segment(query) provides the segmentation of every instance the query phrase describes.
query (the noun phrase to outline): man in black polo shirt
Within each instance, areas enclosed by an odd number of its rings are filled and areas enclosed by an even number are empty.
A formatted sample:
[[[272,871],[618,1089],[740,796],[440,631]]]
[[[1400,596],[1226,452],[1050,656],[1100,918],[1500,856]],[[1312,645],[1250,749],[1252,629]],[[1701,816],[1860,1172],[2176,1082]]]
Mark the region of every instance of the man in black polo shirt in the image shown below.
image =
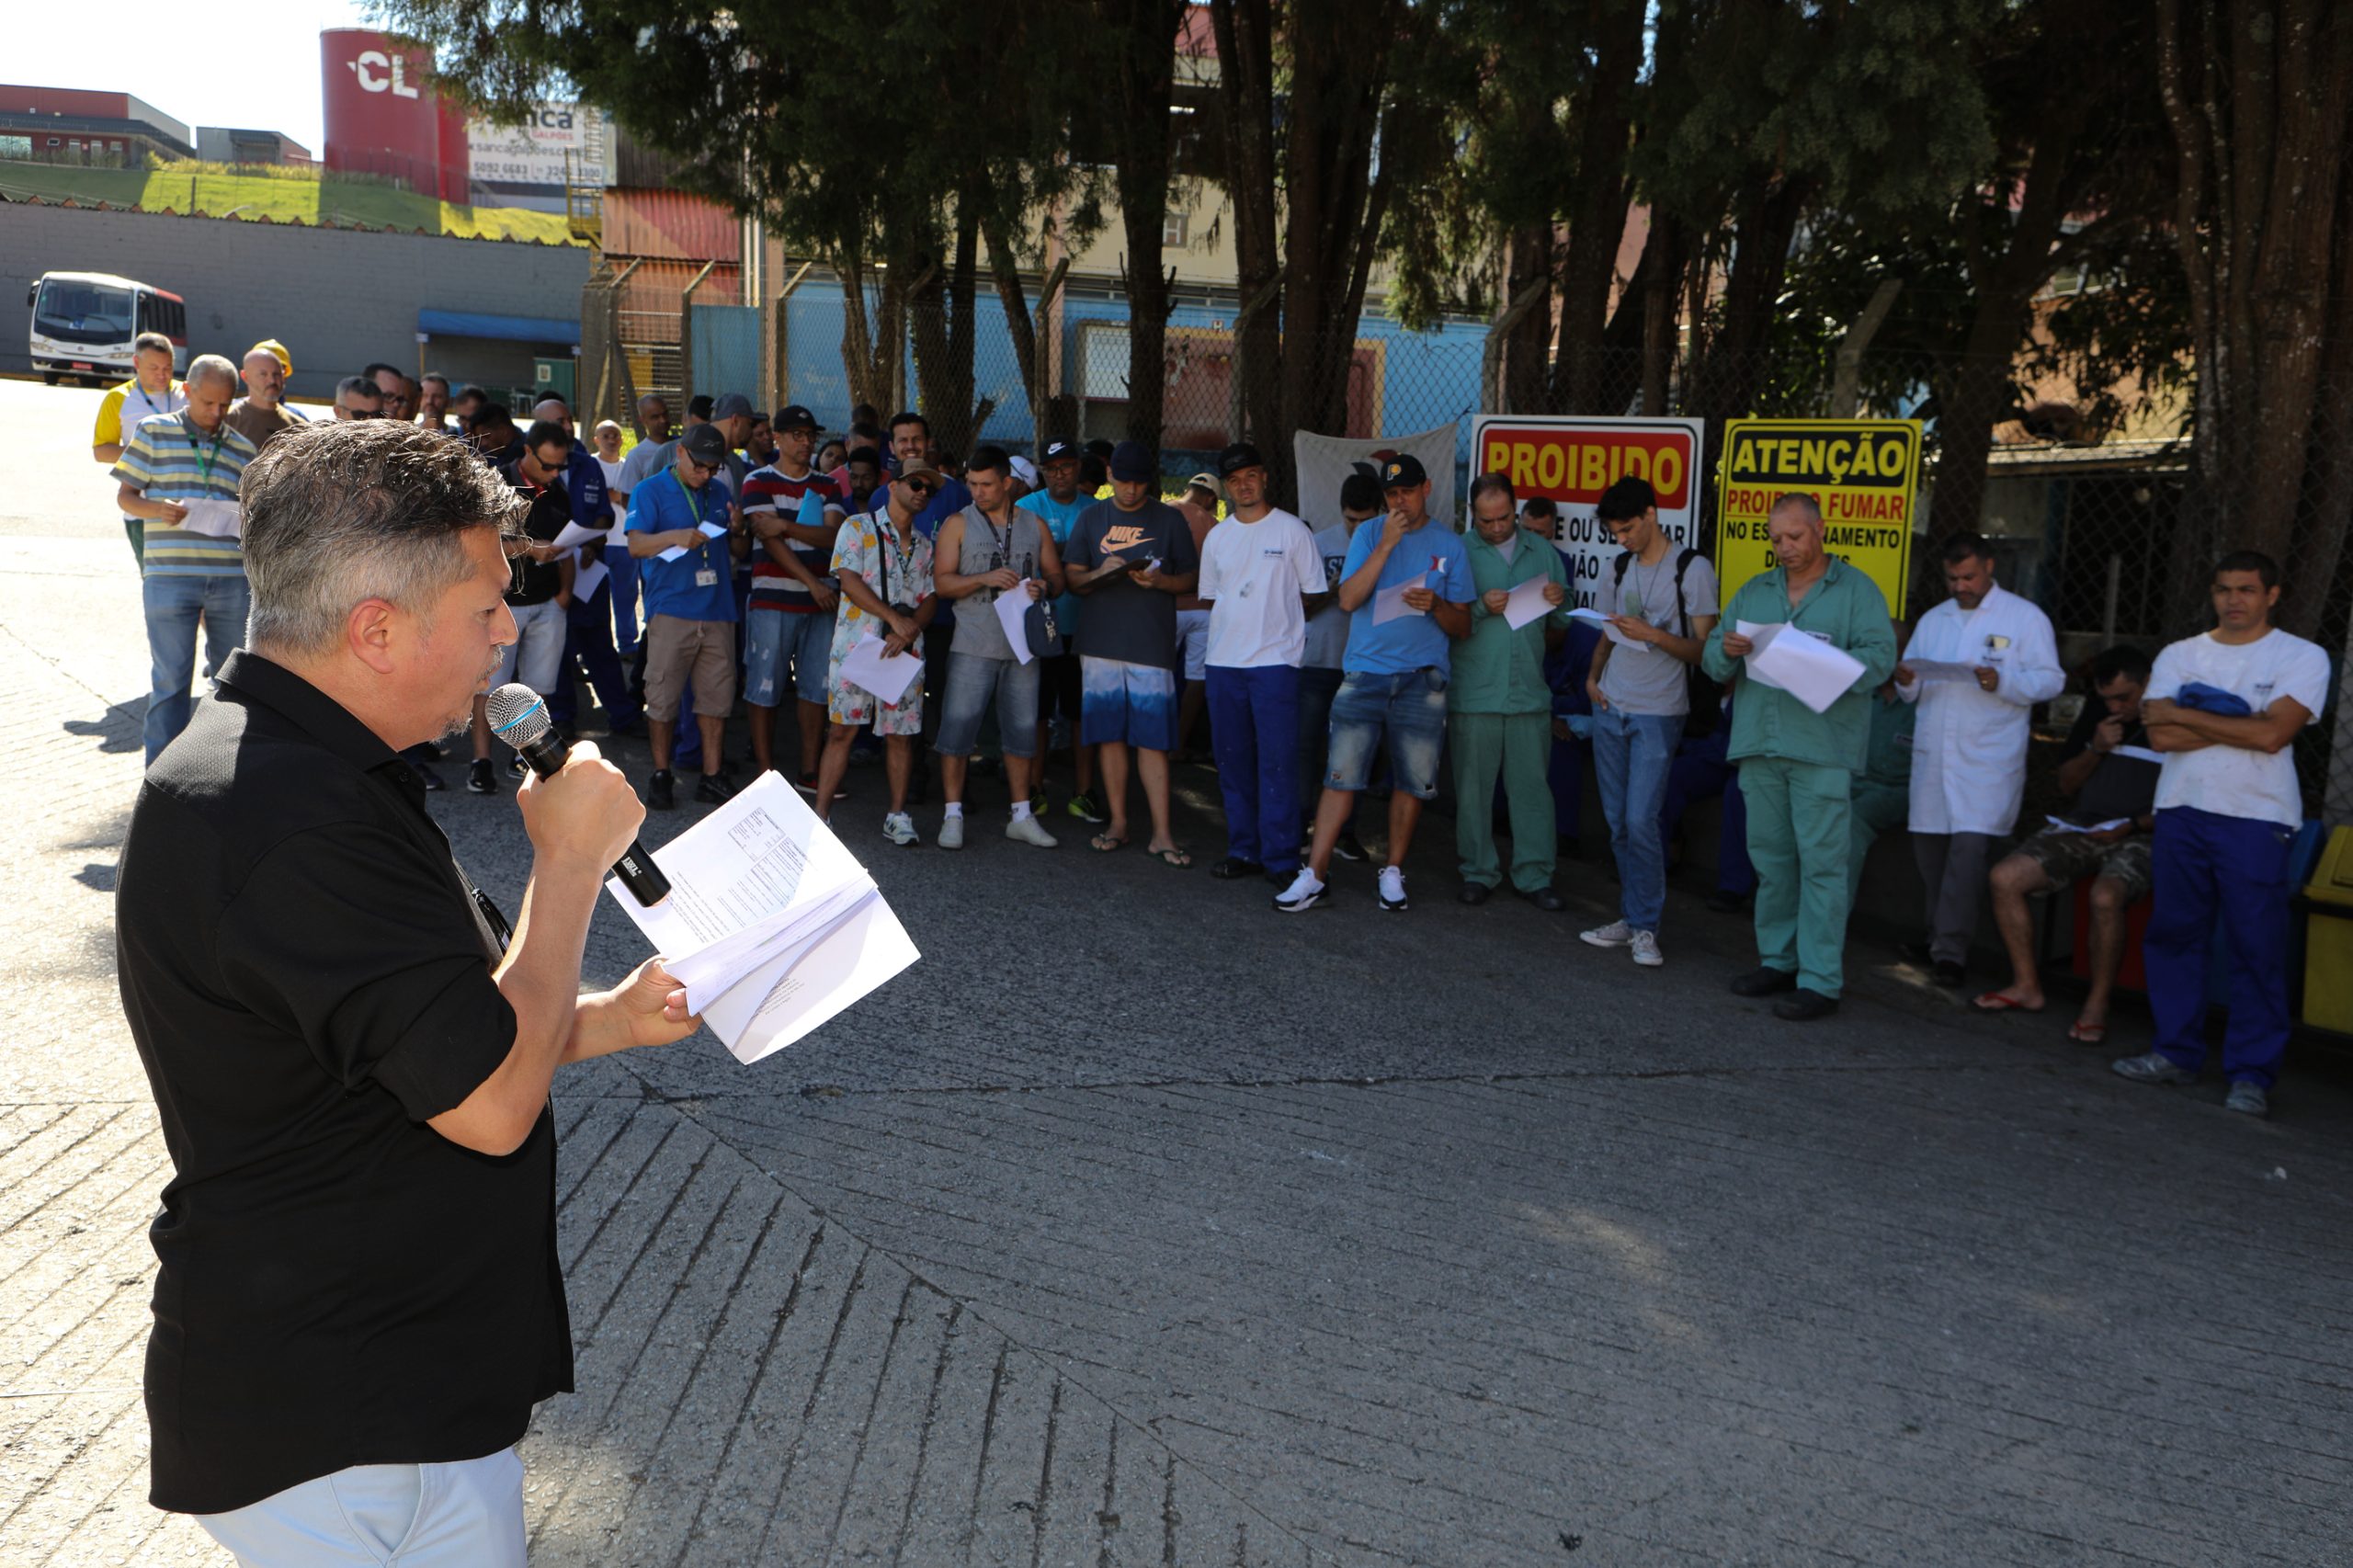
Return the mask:
[[[464,448],[404,423],[316,423],[281,436],[244,478],[244,541],[254,601],[246,645],[222,665],[219,691],[148,769],[120,858],[117,911],[119,987],[176,1170],[150,1233],[160,1260],[146,1369],[153,1504],[193,1515],[245,1564],[381,1562],[404,1534],[402,1563],[522,1565],[521,1468],[511,1452],[537,1402],[573,1386],[568,1324],[555,1244],[551,1078],[558,1063],[686,1036],[685,995],[654,960],[610,993],[578,994],[584,940],[607,869],[634,835],[642,813],[622,775],[581,744],[560,775],[526,783],[517,801],[536,857],[520,926],[512,932],[453,860],[399,751],[461,727],[513,631],[503,537],[520,503]]]

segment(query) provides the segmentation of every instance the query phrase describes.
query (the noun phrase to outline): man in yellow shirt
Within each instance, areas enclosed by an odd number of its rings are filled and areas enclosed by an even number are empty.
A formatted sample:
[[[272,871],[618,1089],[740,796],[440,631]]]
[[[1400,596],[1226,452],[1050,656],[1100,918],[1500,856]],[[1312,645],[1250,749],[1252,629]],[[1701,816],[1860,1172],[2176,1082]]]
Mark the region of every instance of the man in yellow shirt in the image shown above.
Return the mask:
[[[178,412],[188,404],[181,384],[173,379],[176,354],[171,340],[161,333],[141,333],[134,341],[134,378],[106,392],[97,417],[93,439],[93,460],[110,469],[120,460],[129,438],[140,421],[149,417]],[[143,566],[144,522],[125,514],[123,523],[134,556]]]

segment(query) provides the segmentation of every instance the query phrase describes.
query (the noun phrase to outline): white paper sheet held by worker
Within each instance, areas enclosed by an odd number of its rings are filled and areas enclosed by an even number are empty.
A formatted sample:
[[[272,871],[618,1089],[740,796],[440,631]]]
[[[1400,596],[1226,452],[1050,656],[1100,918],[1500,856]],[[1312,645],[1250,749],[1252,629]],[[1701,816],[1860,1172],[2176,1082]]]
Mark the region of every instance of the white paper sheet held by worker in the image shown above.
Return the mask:
[[[186,531],[216,538],[233,539],[241,538],[240,504],[236,501],[213,498],[180,500],[175,503],[186,508],[187,516],[177,526]]]
[[[567,522],[552,542],[559,550],[573,551],[585,544],[603,543],[608,536],[606,529],[586,528],[576,522]]]
[[[1964,683],[1973,685],[1977,683],[1976,666],[1963,662],[1907,658],[1902,662],[1920,683],[1941,682]]]
[[[1552,585],[1550,578],[1540,576],[1527,580],[1510,590],[1504,614],[1507,626],[1516,631],[1549,614],[1553,608],[1546,599],[1545,589]]]
[[[593,597],[605,583],[609,574],[609,568],[601,561],[577,565],[572,591],[575,602],[584,602]]]
[[[865,870],[780,775],[770,772],[652,855],[673,891],[652,910],[640,905],[615,880],[607,886],[689,991],[689,1004],[740,1061],[749,1062],[799,1040],[915,960],[919,954]]]
[[[1850,689],[1865,667],[1848,653],[1787,623],[1756,623],[1742,620],[1734,630],[1754,643],[1745,662],[1749,674],[1763,684],[1788,691],[1817,714],[1823,712]]]
[[[2131,759],[2163,766],[2167,754],[2147,747],[2120,744],[2112,748],[2109,754],[2114,756]]]
[[[2054,815],[2046,816],[2047,831],[2061,834],[2081,834],[2104,833],[2131,825],[2132,818],[2120,818],[2094,824],[2076,824]]]
[[[1621,646],[1635,646],[1635,642],[1620,631],[1614,623],[1614,618],[1597,609],[1587,607],[1578,607],[1568,610],[1569,619],[1584,621],[1596,627],[1612,642]]]
[[[1029,593],[1029,579],[1024,578],[1014,588],[1001,592],[994,602],[995,615],[1012,649],[1017,664],[1026,665],[1034,657],[1029,646],[1024,619],[1031,602]]]
[[[885,706],[897,705],[911,682],[922,673],[924,661],[910,652],[886,657],[882,650],[886,638],[876,636],[862,640],[845,655],[838,669],[842,677],[876,696]]]
[[[1442,574],[1426,574],[1421,576],[1388,588],[1377,589],[1374,595],[1372,622],[1377,625],[1406,616],[1430,613],[1414,608],[1405,602],[1404,595],[1416,589],[1427,588],[1435,591],[1443,580]]]

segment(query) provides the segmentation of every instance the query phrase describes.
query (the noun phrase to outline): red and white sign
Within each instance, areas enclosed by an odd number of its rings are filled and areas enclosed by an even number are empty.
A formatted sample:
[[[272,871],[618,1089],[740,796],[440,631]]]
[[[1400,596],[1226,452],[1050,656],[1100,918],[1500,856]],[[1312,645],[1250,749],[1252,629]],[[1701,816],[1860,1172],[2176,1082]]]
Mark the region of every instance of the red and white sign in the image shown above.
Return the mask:
[[[1595,516],[1597,504],[1608,486],[1627,475],[1647,480],[1658,494],[1658,524],[1677,547],[1704,547],[1698,537],[1704,450],[1702,422],[1695,419],[1481,415],[1473,425],[1472,473],[1500,472],[1511,481],[1521,504],[1538,496],[1550,497],[1559,508],[1552,542],[1567,558],[1576,605],[1591,607],[1599,577],[1620,550]]]

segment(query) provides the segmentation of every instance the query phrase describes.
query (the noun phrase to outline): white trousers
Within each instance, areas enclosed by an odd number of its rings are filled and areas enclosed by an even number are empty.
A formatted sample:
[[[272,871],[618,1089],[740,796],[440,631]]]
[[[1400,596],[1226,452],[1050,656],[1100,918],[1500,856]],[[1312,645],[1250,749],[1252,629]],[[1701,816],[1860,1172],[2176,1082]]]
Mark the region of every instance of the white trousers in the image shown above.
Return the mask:
[[[523,1464],[510,1449],[457,1463],[358,1465],[304,1483],[233,1512],[196,1517],[204,1529],[234,1554],[242,1568],[525,1568],[526,1548],[522,1509]]]

